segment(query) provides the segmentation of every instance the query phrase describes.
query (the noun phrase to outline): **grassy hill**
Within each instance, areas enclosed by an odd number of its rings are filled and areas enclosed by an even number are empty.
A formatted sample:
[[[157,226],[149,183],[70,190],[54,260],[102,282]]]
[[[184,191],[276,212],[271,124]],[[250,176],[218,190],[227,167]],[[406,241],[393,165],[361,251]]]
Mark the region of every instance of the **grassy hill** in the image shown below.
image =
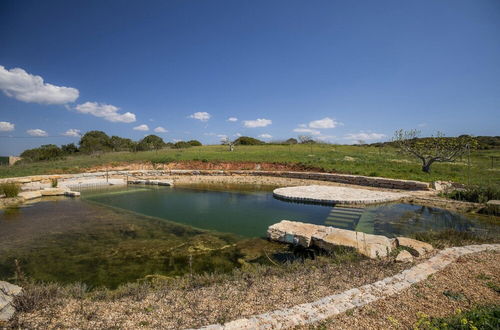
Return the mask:
[[[418,180],[422,181],[449,180],[467,183],[469,174],[471,183],[500,183],[500,150],[482,150],[474,151],[471,155],[471,166],[469,171],[466,158],[454,163],[437,163],[433,166],[431,174],[423,173],[420,168],[420,163],[414,158],[400,155],[395,148],[388,146],[377,147],[373,146],[353,146],[320,144],[300,145],[277,145],[237,146],[233,152],[229,152],[227,146],[218,145],[193,147],[186,149],[165,149],[157,151],[105,153],[97,156],[87,155],[69,156],[60,160],[27,163],[0,168],[0,177],[11,177],[40,174],[61,173],[76,173],[92,167],[106,165],[112,166],[121,163],[149,162],[159,164],[178,161],[227,162],[261,162],[295,164],[299,164],[305,167],[311,167],[330,172]]]

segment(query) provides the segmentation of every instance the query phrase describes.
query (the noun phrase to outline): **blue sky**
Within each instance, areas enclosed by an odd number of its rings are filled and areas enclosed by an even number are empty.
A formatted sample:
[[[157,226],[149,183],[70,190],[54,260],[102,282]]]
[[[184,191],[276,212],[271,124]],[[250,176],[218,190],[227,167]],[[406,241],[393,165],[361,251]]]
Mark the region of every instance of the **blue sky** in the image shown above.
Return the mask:
[[[27,148],[49,143],[62,144],[78,141],[78,133],[98,129],[114,135],[139,139],[149,133],[160,134],[166,141],[198,139],[205,143],[218,143],[223,134],[233,138],[239,134],[260,137],[265,140],[279,140],[304,134],[335,143],[371,142],[389,139],[397,128],[419,128],[425,136],[439,130],[447,134],[498,135],[500,124],[500,0],[358,1],[258,1],[217,1],[16,1],[2,0],[0,7],[0,155],[17,154]],[[153,132],[160,126],[167,132]]]

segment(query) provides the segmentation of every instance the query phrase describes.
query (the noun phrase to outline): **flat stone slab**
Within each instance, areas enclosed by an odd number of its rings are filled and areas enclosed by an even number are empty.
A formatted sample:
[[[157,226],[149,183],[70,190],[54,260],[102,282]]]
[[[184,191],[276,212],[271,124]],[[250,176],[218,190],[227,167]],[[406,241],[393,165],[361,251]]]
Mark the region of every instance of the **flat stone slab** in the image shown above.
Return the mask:
[[[6,322],[12,317],[15,312],[15,310],[11,303],[16,295],[20,294],[22,290],[19,286],[4,281],[0,281],[0,322]]]
[[[24,198],[25,200],[29,200],[38,198],[42,197],[42,194],[40,190],[35,190],[37,191],[25,191],[18,194],[18,196]]]
[[[397,245],[396,240],[380,235],[367,234],[359,232],[331,227],[305,223],[294,221],[283,220],[269,227],[267,233],[269,240],[298,245],[305,247],[315,246],[328,251],[334,250],[336,246],[342,246],[351,247],[355,249],[360,253],[370,258],[386,257]]]
[[[405,194],[393,192],[377,191],[362,189],[342,187],[315,185],[308,186],[303,186],[280,188],[274,190],[273,193],[275,197],[298,201],[304,201],[331,204],[370,204],[396,201],[408,196]]]

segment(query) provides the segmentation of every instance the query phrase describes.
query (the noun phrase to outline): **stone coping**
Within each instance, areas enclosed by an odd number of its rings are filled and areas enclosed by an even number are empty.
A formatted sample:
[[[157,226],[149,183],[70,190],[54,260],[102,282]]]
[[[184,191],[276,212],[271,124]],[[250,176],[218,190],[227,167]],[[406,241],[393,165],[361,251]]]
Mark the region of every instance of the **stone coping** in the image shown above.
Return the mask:
[[[382,188],[409,190],[430,190],[430,184],[425,182],[377,177],[331,173],[309,172],[279,171],[239,170],[132,170],[128,171],[89,172],[76,174],[44,175],[39,175],[0,179],[0,182],[13,181],[21,183],[28,183],[46,181],[53,179],[72,179],[88,177],[125,176],[150,176],[155,177],[181,175],[206,175],[210,176],[219,175],[267,176],[288,178],[316,180]]]
[[[487,250],[500,251],[500,244],[484,244],[450,248],[440,251],[437,255],[398,274],[370,284],[348,290],[338,294],[327,296],[316,301],[253,316],[236,320],[223,324],[215,324],[206,326],[200,329],[221,330],[244,329],[276,329],[291,328],[316,323],[347,311],[387,297],[395,295],[408,288],[413,284],[423,281],[433,274],[442,270],[460,257],[468,254],[481,252]]]
[[[325,204],[372,204],[396,201],[408,196],[404,194],[384,191],[378,191],[354,188],[330,186],[312,185],[307,186],[299,186],[274,189],[273,194],[277,197],[290,200],[299,201],[313,202]]]

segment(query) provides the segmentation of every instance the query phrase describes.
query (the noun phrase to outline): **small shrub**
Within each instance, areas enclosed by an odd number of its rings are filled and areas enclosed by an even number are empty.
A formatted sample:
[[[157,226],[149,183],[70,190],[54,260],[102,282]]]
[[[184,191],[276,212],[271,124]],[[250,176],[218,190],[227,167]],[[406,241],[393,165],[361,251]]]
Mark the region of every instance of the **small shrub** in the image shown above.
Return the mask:
[[[51,181],[51,186],[52,188],[56,188],[58,185],[58,179],[56,178],[52,178]]]
[[[500,306],[484,306],[482,307],[477,307],[467,312],[463,312],[458,310],[456,314],[452,316],[444,318],[433,318],[421,312],[417,313],[418,320],[414,325],[414,329],[498,329],[500,326]]]
[[[470,185],[465,187],[465,189],[460,190],[456,190],[443,194],[447,197],[456,200],[471,202],[480,203],[484,203],[490,200],[495,200],[500,199],[500,187],[493,185],[482,185],[484,186],[476,185]]]
[[[17,183],[11,182],[0,183],[0,194],[5,194],[6,197],[10,198],[17,197],[20,191],[20,187]]]

